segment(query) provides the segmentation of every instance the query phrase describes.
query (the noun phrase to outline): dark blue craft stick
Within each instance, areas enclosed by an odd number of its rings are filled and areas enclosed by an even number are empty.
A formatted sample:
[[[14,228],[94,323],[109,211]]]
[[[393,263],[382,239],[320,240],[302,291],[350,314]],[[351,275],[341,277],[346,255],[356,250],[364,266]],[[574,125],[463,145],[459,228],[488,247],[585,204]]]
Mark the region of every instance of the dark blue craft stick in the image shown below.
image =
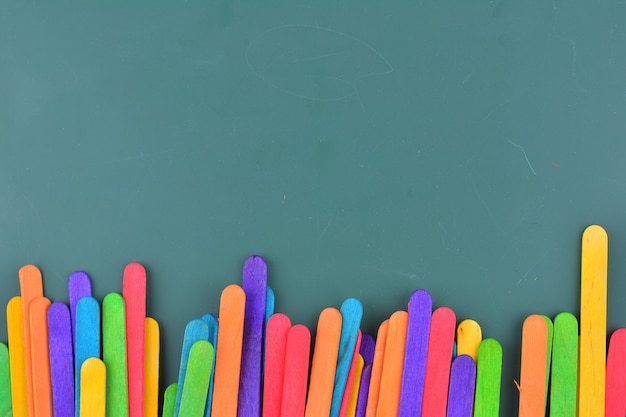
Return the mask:
[[[364,366],[362,373],[357,400],[357,404],[356,408],[355,417],[365,417],[371,377],[372,365],[371,363]]]
[[[175,417],[179,415],[180,407],[187,370],[187,366],[191,349],[194,343],[201,340],[208,341],[209,333],[208,326],[204,320],[200,319],[193,319],[186,326],[183,339],[183,343],[181,351],[181,358],[179,370],[177,393],[175,403],[174,415]]]
[[[411,417],[415,415],[415,410],[421,410],[423,396],[427,354],[432,312],[432,300],[430,294],[425,290],[417,290],[411,295],[409,304],[407,333],[404,364],[398,417]]]
[[[375,348],[375,341],[374,337],[368,334],[363,334],[362,337],[359,353],[363,358],[365,365],[372,364],[374,356]]]
[[[355,348],[359,329],[363,313],[363,308],[360,301],[353,298],[349,298],[344,301],[340,309],[342,317],[342,326],[338,354],[334,385],[330,413],[330,417],[338,417]]]
[[[217,347],[218,323],[217,317],[215,315],[208,313],[203,316],[202,319],[207,325],[209,330],[208,336],[208,340],[216,351]],[[210,417],[211,413],[212,402],[213,392],[213,384],[215,365],[211,369],[211,373],[210,377],[208,394],[206,404],[204,416],[206,417]]]
[[[238,417],[258,417],[261,412],[261,380],[263,337],[266,313],[267,273],[267,265],[261,256],[252,256],[246,260],[244,267],[242,285],[246,297],[245,306],[243,337],[237,413]]]
[[[459,355],[452,363],[451,369],[446,417],[472,417],[476,375],[476,364],[471,356],[467,355]]]
[[[89,276],[84,271],[76,271],[70,275],[68,283],[68,289],[70,304],[71,332],[73,347],[75,350],[76,326],[76,306],[79,300],[84,297],[88,297],[92,295],[92,290]]]
[[[75,410],[74,397],[75,393],[74,384],[74,371],[73,342],[69,307],[62,302],[54,302],[48,309],[47,315],[48,319],[48,335],[50,362],[50,370],[53,410],[53,415],[57,417],[74,417]]]
[[[75,362],[75,416],[79,417],[80,413],[80,371],[83,364],[88,358],[100,358],[101,335],[100,314],[100,306],[97,300],[92,297],[83,297],[78,302],[76,306],[76,339]]]

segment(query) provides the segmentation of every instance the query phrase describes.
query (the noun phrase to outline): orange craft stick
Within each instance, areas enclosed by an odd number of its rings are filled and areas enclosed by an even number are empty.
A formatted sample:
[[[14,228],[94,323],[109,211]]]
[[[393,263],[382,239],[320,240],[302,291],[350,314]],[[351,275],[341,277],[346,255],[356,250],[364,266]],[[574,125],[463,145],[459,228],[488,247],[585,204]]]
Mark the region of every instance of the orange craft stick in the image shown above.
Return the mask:
[[[30,327],[30,303],[37,298],[43,297],[43,286],[41,273],[38,268],[33,265],[25,265],[20,269],[18,274],[20,283],[20,289],[22,300],[23,316],[24,338],[24,350],[26,385],[26,391],[29,416],[35,416],[34,407],[32,371],[31,334]]]
[[[524,322],[522,331],[521,364],[519,392],[519,417],[543,417],[545,414],[545,401],[547,374],[548,330],[548,324],[546,320],[543,316],[534,314],[528,317]]]
[[[383,368],[383,364],[385,353],[389,322],[389,319],[383,322],[379,327],[377,336],[371,376],[366,411],[366,417],[375,417],[377,412],[380,390],[380,386]]]
[[[380,387],[380,391],[376,417],[396,416],[398,414],[404,359],[408,321],[408,313],[404,311],[397,311],[390,317],[386,343]]]
[[[24,335],[23,316],[22,297],[16,296],[11,299],[7,305],[7,320],[8,342],[10,349],[9,359],[10,363],[11,390],[13,414],[14,417],[29,417],[28,410],[28,402],[26,390],[26,384],[24,348]]]
[[[238,401],[238,394],[243,336],[243,331],[245,304],[245,293],[241,287],[233,284],[226,287],[223,291],[221,296],[219,318],[218,338],[214,376],[214,387],[212,405],[212,415],[218,417],[237,417]]]
[[[47,311],[51,303],[47,298],[41,297],[33,300],[30,305],[30,320],[31,340],[33,395],[34,417],[52,417],[52,395],[48,337]]]
[[[305,412],[305,417],[328,417],[330,412],[339,345],[342,323],[342,317],[340,311],[335,308],[330,307],[323,310],[320,314],[318,321],[317,332],[310,376],[310,381],[306,407]]]
[[[146,333],[145,337],[144,372],[144,417],[158,417],[159,373],[160,341],[160,331],[158,322],[154,318],[146,317],[145,322],[145,329]]]

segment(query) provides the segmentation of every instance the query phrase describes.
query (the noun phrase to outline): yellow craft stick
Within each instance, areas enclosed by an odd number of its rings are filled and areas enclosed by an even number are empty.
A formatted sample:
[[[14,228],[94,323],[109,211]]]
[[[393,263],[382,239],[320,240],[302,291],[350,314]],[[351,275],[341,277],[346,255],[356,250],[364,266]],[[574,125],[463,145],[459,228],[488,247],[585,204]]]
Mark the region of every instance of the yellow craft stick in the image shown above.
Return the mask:
[[[478,351],[482,338],[482,333],[480,325],[476,321],[469,319],[464,320],[458,325],[456,338],[457,344],[457,355],[461,355],[465,354],[471,356],[474,360],[476,362],[478,358]]]
[[[35,416],[34,407],[32,369],[31,336],[30,325],[30,303],[37,298],[43,297],[43,289],[41,273],[38,268],[33,265],[25,265],[20,269],[18,273],[20,285],[20,290],[22,298],[23,320],[24,347],[26,390],[29,416]]]
[[[106,370],[104,362],[97,358],[91,357],[84,361],[80,371],[81,372],[80,387],[80,416],[87,417],[105,417],[106,401]]]
[[[608,238],[604,228],[593,224],[584,231],[582,241],[581,274],[580,348],[579,367],[579,393],[578,412],[579,417],[593,417],[602,416],[604,412],[606,363],[606,346],[607,330],[606,326],[607,306],[607,274],[608,252]]]
[[[52,417],[52,396],[51,379],[48,338],[48,331],[47,312],[50,305],[50,300],[44,297],[33,299],[30,305],[31,348],[32,358],[33,396],[34,417]]]
[[[146,317],[145,322],[145,329],[146,333],[145,340],[145,351],[144,360],[145,364],[144,373],[144,417],[158,417],[159,372],[160,338],[160,332],[158,323],[154,318]]]
[[[10,348],[9,360],[10,364],[11,391],[13,414],[14,417],[29,417],[26,387],[25,362],[24,351],[24,340],[23,313],[22,298],[19,296],[15,296],[7,303],[7,318],[8,344]]]
[[[356,417],[356,411],[358,396],[360,388],[361,379],[362,373],[364,366],[364,360],[362,356],[358,353],[356,361],[353,380],[352,389],[346,413],[346,417]]]

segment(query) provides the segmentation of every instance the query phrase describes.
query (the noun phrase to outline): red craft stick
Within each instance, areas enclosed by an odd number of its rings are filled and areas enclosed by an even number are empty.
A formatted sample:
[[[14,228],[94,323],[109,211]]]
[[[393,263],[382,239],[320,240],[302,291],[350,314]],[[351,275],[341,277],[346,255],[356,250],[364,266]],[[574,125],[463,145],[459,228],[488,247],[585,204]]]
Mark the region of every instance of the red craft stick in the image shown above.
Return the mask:
[[[279,313],[272,315],[267,324],[266,333],[266,341],[265,360],[268,365],[265,369],[264,378],[263,401],[263,417],[280,417],[282,399],[283,383],[285,364],[285,353],[288,333],[292,326],[289,316]]]

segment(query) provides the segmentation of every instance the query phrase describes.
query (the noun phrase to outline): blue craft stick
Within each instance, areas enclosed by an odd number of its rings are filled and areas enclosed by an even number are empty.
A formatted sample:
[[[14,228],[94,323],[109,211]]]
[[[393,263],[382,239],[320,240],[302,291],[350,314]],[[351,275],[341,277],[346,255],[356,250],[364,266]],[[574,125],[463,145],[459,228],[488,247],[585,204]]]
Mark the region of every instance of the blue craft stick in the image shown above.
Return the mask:
[[[80,298],[92,296],[92,291],[90,278],[84,271],[76,271],[71,274],[68,281],[68,289],[70,305],[71,333],[73,347],[75,350],[76,334],[76,306]]]
[[[98,302],[95,298],[89,296],[80,298],[76,306],[76,340],[75,363],[75,413],[76,417],[80,416],[80,371],[83,364],[89,357],[100,358],[100,349],[101,343],[100,328],[100,306]]]
[[[261,412],[261,388],[263,337],[265,327],[267,282],[267,265],[261,256],[251,256],[246,260],[243,272],[242,287],[245,293],[245,308],[242,350],[237,413],[238,417],[258,417]]]
[[[340,309],[342,317],[342,325],[335,378],[331,406],[330,417],[338,417],[353,356],[359,329],[363,313],[363,308],[360,301],[354,298],[350,298],[344,301]]]
[[[209,331],[208,336],[208,340],[214,348],[214,351],[217,347],[218,323],[217,317],[215,315],[208,313],[203,316],[202,319],[208,326]],[[213,366],[211,369],[210,381],[204,416],[206,417],[210,417],[211,413],[212,402],[213,392],[213,387],[214,371],[215,367]]]
[[[404,363],[398,417],[407,417],[415,415],[415,410],[421,410],[423,397],[429,336],[432,311],[432,300],[430,294],[424,290],[417,290],[411,294],[408,311],[409,317],[408,322]]]
[[[179,371],[179,375],[177,393],[175,402],[174,417],[179,416],[180,407],[186,374],[190,351],[194,343],[201,340],[208,341],[209,333],[209,328],[205,321],[201,319],[193,319],[186,326],[183,339],[183,343],[181,353],[181,359]]]
[[[75,384],[73,344],[70,313],[68,306],[60,302],[54,302],[48,309],[47,315],[48,319],[49,353],[50,363],[53,415],[57,417],[74,417],[75,409]]]

